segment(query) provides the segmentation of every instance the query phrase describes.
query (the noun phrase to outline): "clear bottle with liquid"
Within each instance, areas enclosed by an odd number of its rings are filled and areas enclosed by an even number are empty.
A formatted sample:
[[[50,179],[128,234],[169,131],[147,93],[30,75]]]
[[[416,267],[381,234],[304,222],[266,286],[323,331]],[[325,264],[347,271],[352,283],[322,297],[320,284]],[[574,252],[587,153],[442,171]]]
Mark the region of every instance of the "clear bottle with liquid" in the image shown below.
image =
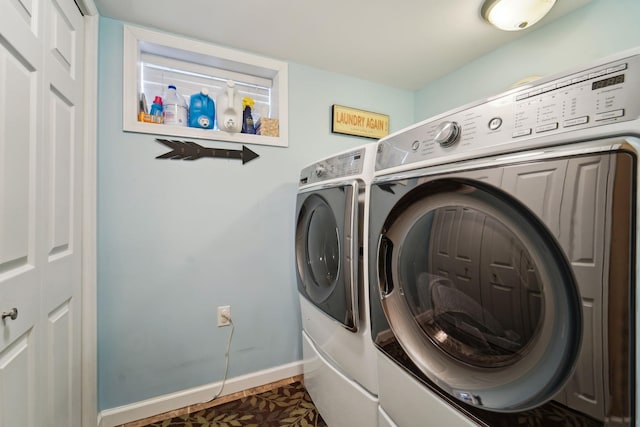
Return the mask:
[[[188,107],[186,101],[178,92],[175,85],[169,85],[164,95],[163,108],[164,124],[178,126],[188,126]]]

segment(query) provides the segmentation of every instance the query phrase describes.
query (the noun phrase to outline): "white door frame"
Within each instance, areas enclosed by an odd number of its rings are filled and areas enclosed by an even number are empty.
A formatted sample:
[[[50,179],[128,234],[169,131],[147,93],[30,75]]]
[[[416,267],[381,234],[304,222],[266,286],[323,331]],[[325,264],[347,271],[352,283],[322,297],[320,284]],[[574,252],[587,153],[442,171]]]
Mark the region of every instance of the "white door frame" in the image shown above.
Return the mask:
[[[84,16],[85,24],[84,104],[84,152],[82,226],[82,373],[82,426],[98,426],[97,395],[97,260],[96,256],[97,236],[97,202],[97,130],[98,66],[98,37],[99,13],[93,0],[75,0]]]

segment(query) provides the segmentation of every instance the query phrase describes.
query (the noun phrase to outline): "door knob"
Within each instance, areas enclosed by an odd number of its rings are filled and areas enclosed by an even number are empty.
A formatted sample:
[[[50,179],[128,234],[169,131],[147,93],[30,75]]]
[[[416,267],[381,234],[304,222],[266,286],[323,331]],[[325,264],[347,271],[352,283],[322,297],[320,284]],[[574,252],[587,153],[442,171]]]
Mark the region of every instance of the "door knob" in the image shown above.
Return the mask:
[[[8,317],[12,320],[13,320],[17,319],[18,315],[18,311],[15,307],[13,308],[7,312],[2,312],[2,313],[1,317],[3,321]]]

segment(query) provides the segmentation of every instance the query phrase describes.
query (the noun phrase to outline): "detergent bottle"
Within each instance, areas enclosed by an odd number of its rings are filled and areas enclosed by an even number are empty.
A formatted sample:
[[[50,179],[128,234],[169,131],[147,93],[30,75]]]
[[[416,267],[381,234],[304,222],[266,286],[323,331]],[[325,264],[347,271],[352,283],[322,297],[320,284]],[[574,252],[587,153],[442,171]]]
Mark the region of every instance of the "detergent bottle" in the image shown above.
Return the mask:
[[[255,126],[252,114],[252,109],[255,104],[254,100],[250,97],[244,97],[242,101],[243,112],[243,116],[242,133],[254,134],[256,133]]]
[[[216,98],[217,112],[217,122],[219,130],[234,133],[239,133],[242,129],[243,117],[242,100],[239,95],[233,81],[228,80],[225,90]]]
[[[176,86],[172,85],[169,85],[165,94],[164,99],[163,111],[164,119],[164,123],[168,125],[181,126],[187,126],[188,122],[188,107],[185,100],[177,91]]]
[[[159,96],[155,96],[155,98],[153,102],[150,110],[150,114],[153,116],[162,116],[163,114],[163,105],[162,98]]]
[[[215,110],[214,101],[209,97],[209,93],[206,88],[202,88],[200,93],[192,95],[190,99],[189,118],[189,127],[194,127],[208,129],[212,129],[214,125]]]

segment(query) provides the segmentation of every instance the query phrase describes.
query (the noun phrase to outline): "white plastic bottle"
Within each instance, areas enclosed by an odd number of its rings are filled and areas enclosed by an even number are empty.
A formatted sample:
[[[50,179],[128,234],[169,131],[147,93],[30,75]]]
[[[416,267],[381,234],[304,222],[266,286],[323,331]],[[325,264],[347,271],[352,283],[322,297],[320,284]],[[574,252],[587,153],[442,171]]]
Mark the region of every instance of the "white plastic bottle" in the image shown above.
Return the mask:
[[[233,81],[228,80],[225,90],[216,98],[216,105],[217,123],[220,130],[232,133],[239,133],[242,129],[242,119],[243,115],[242,100],[237,90]]]
[[[188,126],[188,108],[185,100],[177,91],[176,87],[173,85],[169,85],[164,95],[163,108],[164,124],[178,126]]]

